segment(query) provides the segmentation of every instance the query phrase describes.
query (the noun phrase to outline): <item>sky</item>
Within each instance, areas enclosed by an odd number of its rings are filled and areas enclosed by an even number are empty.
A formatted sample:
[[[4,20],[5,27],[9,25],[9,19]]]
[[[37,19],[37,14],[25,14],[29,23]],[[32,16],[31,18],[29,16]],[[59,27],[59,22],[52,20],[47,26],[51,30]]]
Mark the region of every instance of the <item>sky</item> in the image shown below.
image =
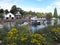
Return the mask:
[[[31,11],[29,10],[36,12],[44,12],[42,13],[50,12],[54,13],[54,8],[57,8],[57,11],[60,16],[60,12],[59,14],[60,10],[60,0],[0,0],[0,8],[6,9],[10,10],[13,5],[17,5],[16,6],[21,8],[26,11]]]

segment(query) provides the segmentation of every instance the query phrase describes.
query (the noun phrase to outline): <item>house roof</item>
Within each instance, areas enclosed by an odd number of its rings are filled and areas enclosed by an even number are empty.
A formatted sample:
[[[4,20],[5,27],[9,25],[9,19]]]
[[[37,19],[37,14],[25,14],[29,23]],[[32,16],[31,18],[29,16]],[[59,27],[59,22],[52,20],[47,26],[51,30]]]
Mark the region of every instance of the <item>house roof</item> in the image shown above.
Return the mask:
[[[10,14],[12,18],[13,17],[15,16],[11,13],[7,13],[9,14],[5,15],[5,17],[9,17]]]
[[[20,12],[17,12],[16,15],[21,15]]]
[[[36,15],[35,17],[32,17],[31,20],[37,20],[37,19]]]

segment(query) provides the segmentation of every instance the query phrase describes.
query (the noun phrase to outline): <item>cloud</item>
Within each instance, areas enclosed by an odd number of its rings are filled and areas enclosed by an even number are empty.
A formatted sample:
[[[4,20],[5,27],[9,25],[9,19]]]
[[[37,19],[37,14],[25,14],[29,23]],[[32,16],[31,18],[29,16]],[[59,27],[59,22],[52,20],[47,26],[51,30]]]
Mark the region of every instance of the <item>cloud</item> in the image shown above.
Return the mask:
[[[15,4],[20,7],[20,5],[22,9],[26,11],[30,11],[31,9],[31,11],[40,12],[45,12],[43,13],[47,12],[51,12],[54,13],[54,8],[56,7],[59,15],[60,9],[60,0],[53,0],[53,2],[49,5],[43,8],[41,7],[38,8],[34,7],[23,7],[21,6],[22,4],[25,0],[13,0],[15,1],[9,0],[3,0],[1,1],[0,2],[0,7],[4,9],[9,9],[9,11],[13,4],[14,6]],[[39,1],[43,1],[41,0],[36,0]],[[17,3],[20,2],[20,4]]]
[[[56,6],[57,10],[59,16],[60,10],[60,0],[53,0],[52,3],[49,3],[51,4],[43,8],[39,7],[39,8],[32,7],[30,8],[21,8],[24,9],[26,11],[30,11],[31,10],[37,12],[42,12],[47,13],[45,12],[50,12],[54,13],[54,9]],[[39,1],[43,1],[41,0],[36,0]]]
[[[0,0],[0,4],[1,8],[6,9],[10,9],[13,4],[9,2],[12,0],[2,0],[1,2]]]
[[[48,11],[52,11],[50,12],[54,13],[54,8],[57,8],[58,15],[60,15],[60,1],[58,0],[55,1],[46,7],[47,12]]]
[[[39,7],[39,8],[32,7],[30,8],[22,8],[23,10],[28,11],[32,10],[33,11],[38,12],[42,12],[47,13],[45,12],[50,12],[54,13],[54,9],[56,6],[57,10],[59,16],[60,14],[60,0],[55,0],[57,1],[53,0],[55,1],[53,2],[49,5],[43,8]]]
[[[0,1],[0,6],[1,8],[10,10],[13,5],[18,5],[18,2],[22,3],[21,2],[24,0],[13,0],[15,1],[11,0],[4,0]]]
[[[23,10],[28,11],[39,12],[44,12],[46,11],[42,8],[38,8],[32,7],[30,8],[22,8]]]

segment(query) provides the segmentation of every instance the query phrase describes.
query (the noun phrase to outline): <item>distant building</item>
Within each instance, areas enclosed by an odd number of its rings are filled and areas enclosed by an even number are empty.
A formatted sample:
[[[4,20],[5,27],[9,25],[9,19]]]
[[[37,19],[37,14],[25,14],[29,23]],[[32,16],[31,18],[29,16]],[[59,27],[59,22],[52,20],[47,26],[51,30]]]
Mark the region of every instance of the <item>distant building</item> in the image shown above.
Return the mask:
[[[3,17],[5,18],[3,19],[7,20],[11,20],[15,19],[15,16],[11,13],[9,13]]]
[[[31,17],[31,20],[37,20],[37,16],[33,17]]]
[[[10,27],[8,28],[15,26],[15,16],[11,13],[7,13],[9,14],[5,14],[4,17],[4,22],[5,24],[3,25]]]
[[[21,17],[21,16],[20,12],[17,12],[15,16],[16,19],[20,19]]]

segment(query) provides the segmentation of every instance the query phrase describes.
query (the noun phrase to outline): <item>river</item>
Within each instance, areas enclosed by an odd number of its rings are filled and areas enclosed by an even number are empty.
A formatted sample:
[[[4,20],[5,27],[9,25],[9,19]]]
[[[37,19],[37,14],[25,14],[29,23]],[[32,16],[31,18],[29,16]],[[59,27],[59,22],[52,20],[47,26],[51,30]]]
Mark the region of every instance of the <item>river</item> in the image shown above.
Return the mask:
[[[29,30],[32,30],[34,33],[35,30],[42,29],[48,26],[48,23],[47,25],[45,20],[44,24],[45,22],[45,25],[43,24],[35,26],[31,26],[30,25]],[[53,26],[54,24],[54,20],[49,21],[52,23],[49,25]],[[57,19],[57,24],[60,24],[60,19]]]

